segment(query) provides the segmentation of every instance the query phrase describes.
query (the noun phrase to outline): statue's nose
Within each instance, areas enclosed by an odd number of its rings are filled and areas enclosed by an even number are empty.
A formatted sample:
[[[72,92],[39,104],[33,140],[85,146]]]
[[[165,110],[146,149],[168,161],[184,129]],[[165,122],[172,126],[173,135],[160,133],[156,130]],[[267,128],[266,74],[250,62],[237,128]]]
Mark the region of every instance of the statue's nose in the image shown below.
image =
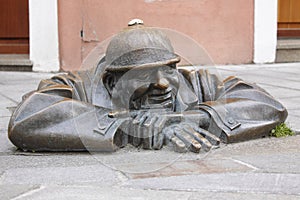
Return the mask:
[[[168,88],[169,86],[169,82],[165,77],[164,78],[160,72],[158,72],[157,77],[157,81],[155,85],[155,87],[163,90]]]

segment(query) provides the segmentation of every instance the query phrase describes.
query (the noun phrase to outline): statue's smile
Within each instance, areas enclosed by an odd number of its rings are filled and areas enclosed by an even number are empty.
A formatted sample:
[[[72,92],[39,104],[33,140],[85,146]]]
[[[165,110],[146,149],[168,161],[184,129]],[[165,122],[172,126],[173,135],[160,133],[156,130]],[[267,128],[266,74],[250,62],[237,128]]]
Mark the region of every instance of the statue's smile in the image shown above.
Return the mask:
[[[135,109],[163,109],[167,111],[174,111],[175,107],[175,102],[176,94],[175,90],[170,87],[164,90],[158,89],[152,89],[150,90],[142,96],[134,100]]]

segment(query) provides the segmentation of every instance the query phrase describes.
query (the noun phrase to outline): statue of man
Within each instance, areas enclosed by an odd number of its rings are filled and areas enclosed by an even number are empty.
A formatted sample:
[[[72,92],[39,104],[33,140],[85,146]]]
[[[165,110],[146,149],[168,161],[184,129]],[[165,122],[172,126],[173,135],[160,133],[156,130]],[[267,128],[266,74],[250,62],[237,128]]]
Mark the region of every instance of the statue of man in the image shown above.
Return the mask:
[[[287,113],[286,109],[268,93],[256,85],[244,81],[235,77],[230,77],[222,81],[214,75],[203,69],[197,70],[187,68],[177,69],[176,64],[180,61],[180,57],[175,54],[169,38],[163,33],[157,29],[144,27],[142,22],[134,23],[112,38],[107,48],[105,56],[95,68],[55,76],[48,80],[42,80],[37,90],[25,95],[13,114],[9,123],[8,136],[13,144],[23,150],[42,151],[113,151],[128,144],[147,149],[161,149],[164,144],[169,144],[177,151],[181,152],[188,151],[199,152],[201,148],[206,150],[219,145],[220,141],[227,143],[242,141],[263,137],[268,135],[271,129],[286,119]]]

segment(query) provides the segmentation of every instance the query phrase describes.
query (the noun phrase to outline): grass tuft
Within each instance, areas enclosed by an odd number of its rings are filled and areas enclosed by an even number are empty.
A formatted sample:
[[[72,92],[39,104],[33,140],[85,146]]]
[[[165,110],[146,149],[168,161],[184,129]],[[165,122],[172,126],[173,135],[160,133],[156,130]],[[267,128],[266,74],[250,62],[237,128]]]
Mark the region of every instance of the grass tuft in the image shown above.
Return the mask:
[[[290,129],[285,123],[282,123],[278,125],[273,129],[272,130],[270,134],[270,136],[273,136],[278,138],[281,137],[291,136],[295,135],[295,132]]]

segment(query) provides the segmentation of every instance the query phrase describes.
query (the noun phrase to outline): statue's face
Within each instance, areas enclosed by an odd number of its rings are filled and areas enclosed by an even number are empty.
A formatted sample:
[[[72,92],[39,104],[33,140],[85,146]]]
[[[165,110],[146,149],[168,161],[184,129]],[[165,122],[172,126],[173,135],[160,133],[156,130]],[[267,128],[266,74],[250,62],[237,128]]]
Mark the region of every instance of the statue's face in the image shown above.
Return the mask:
[[[173,68],[164,66],[163,67],[159,67],[145,70],[145,71],[138,74],[137,77],[131,80],[131,85],[128,87],[132,87],[135,91],[131,97],[130,102],[130,109],[158,109],[175,110],[175,100],[179,85],[179,81],[177,75],[177,70]]]
[[[165,66],[160,67],[144,68],[138,68],[130,70],[120,76],[121,75],[116,75],[118,80],[113,89],[112,94],[112,99],[114,106],[120,109],[125,108],[133,110],[148,109],[152,109],[175,110],[175,101],[177,92],[179,87],[179,83],[178,72],[175,67]]]

